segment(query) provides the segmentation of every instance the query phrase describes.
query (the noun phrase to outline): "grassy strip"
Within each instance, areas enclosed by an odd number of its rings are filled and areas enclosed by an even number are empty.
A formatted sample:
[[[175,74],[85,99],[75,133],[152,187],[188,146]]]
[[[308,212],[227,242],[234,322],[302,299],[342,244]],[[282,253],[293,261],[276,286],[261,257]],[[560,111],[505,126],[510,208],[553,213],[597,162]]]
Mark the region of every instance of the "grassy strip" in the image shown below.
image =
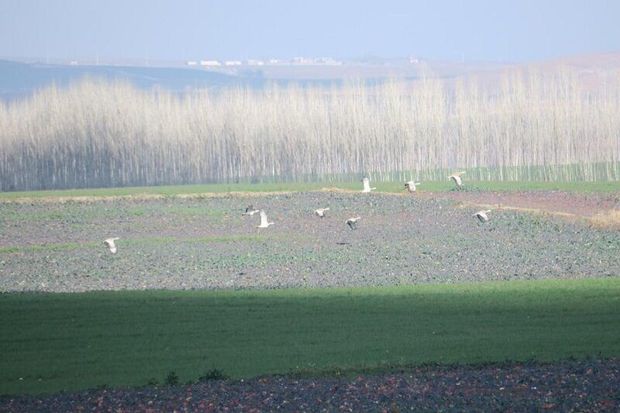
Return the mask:
[[[32,191],[12,192],[0,192],[0,200],[14,200],[28,198],[84,197],[138,196],[143,195],[173,196],[208,193],[251,192],[259,192],[307,191],[328,188],[336,188],[348,190],[361,190],[361,184],[356,182],[337,182],[335,183],[271,183],[249,184],[215,184],[139,187],[82,189],[66,190]],[[609,192],[620,191],[620,182],[524,182],[489,181],[465,182],[467,190],[498,191],[555,190],[581,192]],[[455,186],[450,182],[427,181],[420,185],[419,190],[423,192],[443,192],[452,190]],[[404,184],[400,182],[378,182],[373,184],[379,192],[404,192]]]
[[[535,182],[521,181],[517,182],[501,181],[464,181],[465,191],[530,191],[535,190],[558,191],[581,192],[620,192],[620,182]],[[417,189],[422,192],[445,192],[454,190],[454,185],[450,182],[444,182],[431,181],[423,182]],[[399,192],[404,190],[404,184],[399,182],[390,182],[373,184],[380,192]]]
[[[155,379],[160,382],[173,370],[183,382],[195,379],[212,369],[218,369],[234,378],[293,372],[318,373],[330,369],[361,369],[424,363],[475,363],[533,359],[547,361],[575,357],[620,355],[620,278],[565,281],[561,280],[378,288],[220,292],[191,291],[103,292],[76,294],[4,294],[0,296],[0,394],[52,392],[99,386],[139,386]]]

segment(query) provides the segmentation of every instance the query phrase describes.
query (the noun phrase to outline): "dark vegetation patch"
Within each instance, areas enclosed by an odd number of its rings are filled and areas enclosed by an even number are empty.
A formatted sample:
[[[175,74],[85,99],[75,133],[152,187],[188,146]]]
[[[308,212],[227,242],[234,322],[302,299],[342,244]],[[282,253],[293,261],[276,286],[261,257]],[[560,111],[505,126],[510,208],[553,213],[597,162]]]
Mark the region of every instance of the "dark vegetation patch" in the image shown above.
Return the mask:
[[[422,283],[559,278],[603,277],[620,275],[620,231],[592,228],[580,222],[570,222],[557,218],[509,210],[493,210],[488,223],[482,225],[472,217],[476,207],[457,207],[451,201],[389,195],[328,192],[313,192],[263,196],[192,199],[122,200],[87,203],[46,204],[0,204],[0,291],[66,291],[145,289],[224,289],[394,285]],[[258,218],[241,216],[247,204],[266,210],[273,225],[267,229],[257,230]],[[118,235],[118,254],[112,255],[103,247],[102,240]],[[361,216],[357,230],[351,231],[344,221],[351,216]],[[312,213],[318,207],[330,207],[327,218],[320,219]]]

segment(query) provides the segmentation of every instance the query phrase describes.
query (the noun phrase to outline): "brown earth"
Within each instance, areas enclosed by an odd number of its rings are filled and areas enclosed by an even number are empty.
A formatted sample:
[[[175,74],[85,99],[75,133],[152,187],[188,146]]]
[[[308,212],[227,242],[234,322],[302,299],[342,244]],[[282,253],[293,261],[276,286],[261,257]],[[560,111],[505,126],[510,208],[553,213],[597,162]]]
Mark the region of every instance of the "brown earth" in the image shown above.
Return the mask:
[[[481,366],[430,367],[408,368],[395,372],[361,375],[354,377],[339,376],[311,378],[299,378],[283,376],[263,377],[240,381],[214,380],[183,386],[155,386],[132,389],[125,388],[90,390],[77,393],[62,393],[38,396],[0,396],[0,411],[11,412],[269,412],[401,412],[409,411],[438,412],[617,412],[620,408],[620,361],[616,359],[600,360],[567,361],[549,364],[528,363]]]
[[[615,201],[609,194],[582,195],[549,192],[497,194],[487,192],[392,194],[382,193],[362,194],[349,191],[315,191],[310,192],[267,194],[147,198],[117,198],[63,202],[0,203],[0,291],[78,292],[90,290],[267,288],[365,286],[617,276],[620,272],[620,232],[607,228],[620,214],[610,215]],[[265,230],[258,230],[258,217],[242,216],[248,204],[266,211],[275,225]],[[482,223],[472,216],[485,203],[503,206],[491,212],[489,222]],[[111,254],[103,245],[103,240],[112,236],[119,237],[117,254]],[[362,217],[356,230],[350,230],[344,221],[355,216]],[[326,218],[321,220],[312,211],[318,207],[331,207]],[[593,225],[595,217],[601,221],[601,226]],[[518,208],[541,212],[536,214]]]
[[[604,194],[582,194],[569,192],[555,191],[486,192],[459,192],[455,191],[443,193],[420,193],[421,197],[448,199],[459,202],[464,206],[477,206],[481,208],[494,209],[515,210],[534,213],[555,215],[571,220],[582,220],[598,227],[609,227],[620,228],[620,193]]]

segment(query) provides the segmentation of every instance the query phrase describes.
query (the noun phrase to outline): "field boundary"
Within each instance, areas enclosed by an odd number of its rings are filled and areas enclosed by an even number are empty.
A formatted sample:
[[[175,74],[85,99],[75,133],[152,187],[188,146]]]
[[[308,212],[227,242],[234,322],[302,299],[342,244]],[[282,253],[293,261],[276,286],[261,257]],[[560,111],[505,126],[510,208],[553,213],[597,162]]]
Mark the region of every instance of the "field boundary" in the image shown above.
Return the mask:
[[[19,197],[11,199],[0,199],[0,203],[15,203],[19,204],[40,203],[84,203],[111,202],[121,200],[133,200],[142,201],[168,199],[180,199],[231,198],[240,197],[238,198],[283,195],[299,192],[301,191],[282,191],[254,192],[250,191],[214,192],[175,194],[168,195],[166,194],[150,194],[146,193],[142,194],[112,195],[74,196],[52,196],[30,197]]]

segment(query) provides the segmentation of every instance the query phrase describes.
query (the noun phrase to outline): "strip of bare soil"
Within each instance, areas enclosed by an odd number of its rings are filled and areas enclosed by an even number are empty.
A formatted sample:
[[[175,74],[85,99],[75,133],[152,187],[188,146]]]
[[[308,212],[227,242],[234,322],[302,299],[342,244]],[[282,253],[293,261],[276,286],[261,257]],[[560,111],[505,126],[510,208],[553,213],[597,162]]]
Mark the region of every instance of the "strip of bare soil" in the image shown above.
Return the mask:
[[[620,359],[606,360],[568,361],[551,364],[516,364],[480,367],[428,367],[409,369],[394,373],[363,375],[352,377],[293,378],[289,377],[268,377],[237,381],[218,380],[183,386],[157,386],[138,389],[102,389],[71,394],[67,393],[43,396],[0,397],[0,412],[36,412],[67,411],[120,412],[193,411],[207,412],[236,411],[253,412],[274,411],[291,412],[358,411],[375,412],[430,411],[616,411],[620,408]]]
[[[558,191],[533,191],[511,192],[473,191],[452,191],[441,193],[421,193],[421,197],[448,199],[463,203],[463,205],[474,205],[483,208],[491,208],[515,210],[537,213],[545,213],[564,217],[570,219],[585,220],[599,227],[620,227],[620,194],[616,193],[608,194],[586,194]]]

